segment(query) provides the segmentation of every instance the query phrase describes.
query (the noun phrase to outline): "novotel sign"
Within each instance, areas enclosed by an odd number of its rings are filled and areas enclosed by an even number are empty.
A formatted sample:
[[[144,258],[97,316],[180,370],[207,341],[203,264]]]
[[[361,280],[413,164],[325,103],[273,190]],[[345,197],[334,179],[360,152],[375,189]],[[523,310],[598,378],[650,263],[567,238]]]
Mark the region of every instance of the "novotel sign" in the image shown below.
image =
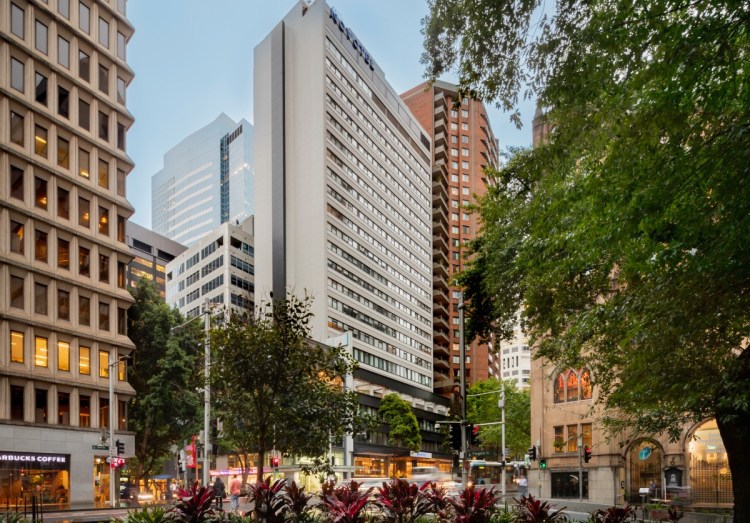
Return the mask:
[[[351,42],[353,47],[359,54],[372,71],[374,67],[371,57],[367,51],[354,35],[354,34],[343,22],[333,8],[330,8],[329,17],[335,25],[337,25],[340,31],[346,35],[347,39]]]

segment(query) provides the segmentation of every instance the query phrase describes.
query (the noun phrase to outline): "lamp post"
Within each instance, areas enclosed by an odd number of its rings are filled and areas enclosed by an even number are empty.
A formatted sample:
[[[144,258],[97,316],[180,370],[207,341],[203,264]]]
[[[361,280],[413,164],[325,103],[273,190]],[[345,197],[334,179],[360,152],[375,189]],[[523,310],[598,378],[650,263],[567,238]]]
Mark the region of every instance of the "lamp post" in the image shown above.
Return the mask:
[[[464,334],[464,307],[463,292],[459,292],[459,347],[460,369],[460,385],[461,403],[460,407],[461,411],[461,453],[462,479],[462,485],[464,489],[468,487],[468,468],[467,464],[468,456],[466,428],[467,424],[466,412],[467,408],[466,401],[465,351]]]
[[[115,450],[114,430],[117,418],[117,411],[118,403],[114,395],[116,367],[122,361],[130,359],[129,355],[117,357],[116,351],[110,351],[110,361],[108,364],[109,390],[109,456],[110,478],[109,482],[110,506],[114,508],[117,506],[117,492],[116,488],[114,459],[116,455]]]
[[[205,332],[204,351],[204,428],[204,438],[203,467],[202,476],[203,486],[209,486],[210,458],[212,447],[210,436],[210,369],[211,357],[210,334],[210,320],[209,299],[206,297],[202,314],[204,317],[204,328]],[[170,332],[175,332],[196,320],[201,315],[198,315],[182,324],[171,329]]]

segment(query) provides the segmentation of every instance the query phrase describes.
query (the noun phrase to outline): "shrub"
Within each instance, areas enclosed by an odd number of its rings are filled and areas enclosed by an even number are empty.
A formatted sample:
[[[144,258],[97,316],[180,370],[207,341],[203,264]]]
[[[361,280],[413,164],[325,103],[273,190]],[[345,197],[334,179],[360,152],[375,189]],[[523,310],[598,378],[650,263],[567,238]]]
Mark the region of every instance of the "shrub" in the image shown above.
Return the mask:
[[[286,479],[275,480],[272,484],[269,476],[263,482],[259,482],[249,487],[249,498],[253,501],[254,505],[253,513],[256,520],[268,523],[284,523],[288,509],[284,496],[283,489],[287,481]]]
[[[198,487],[196,483],[190,490],[177,489],[178,500],[174,507],[167,512],[169,516],[182,523],[200,523],[215,516],[212,506],[214,495],[214,490],[210,487]]]
[[[369,504],[369,496],[373,489],[372,487],[363,492],[359,492],[359,488],[360,484],[353,480],[349,483],[336,487],[330,483],[324,484],[323,491],[320,496],[322,503],[322,509],[326,513],[329,523],[362,523],[364,519],[364,510]]]
[[[8,511],[6,512],[0,513],[0,523],[24,523],[29,520],[20,513],[12,511]]]
[[[517,504],[517,521],[524,523],[549,523],[564,522],[568,521],[567,517],[562,512],[563,508],[553,512],[553,506],[548,502],[543,502],[534,498],[531,494],[527,496],[522,496],[520,500],[516,500]]]
[[[118,520],[124,523],[163,523],[172,519],[171,518],[166,508],[157,506],[150,508],[144,508],[140,510],[134,510],[130,511],[122,518]]]
[[[596,511],[593,519],[595,523],[624,523],[633,519],[635,515],[635,510],[629,506],[623,507],[610,507],[605,510],[601,509]]]
[[[285,489],[284,500],[288,510],[287,519],[294,523],[308,523],[314,519],[310,512],[311,508],[309,504],[312,495],[305,492],[304,487],[297,486],[296,482],[292,481],[290,485]]]
[[[427,482],[420,487],[415,483],[410,483],[403,479],[395,479],[379,488],[376,497],[376,504],[381,510],[382,519],[386,523],[414,523],[417,518],[430,512],[432,507],[429,499],[424,493],[429,486]]]
[[[453,521],[455,523],[488,523],[491,515],[494,511],[499,495],[494,489],[477,488],[473,485],[469,485],[460,495],[457,500],[449,498],[447,500],[455,514]]]

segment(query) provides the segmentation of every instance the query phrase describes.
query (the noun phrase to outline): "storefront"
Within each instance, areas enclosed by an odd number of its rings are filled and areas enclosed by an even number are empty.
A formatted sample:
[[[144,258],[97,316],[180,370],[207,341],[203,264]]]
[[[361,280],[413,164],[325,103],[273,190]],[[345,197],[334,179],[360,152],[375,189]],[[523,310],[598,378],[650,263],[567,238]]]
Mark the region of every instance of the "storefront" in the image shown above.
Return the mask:
[[[11,451],[0,451],[0,505],[7,507],[22,507],[31,503],[32,496],[45,505],[53,505],[59,508],[67,508],[70,503],[70,454],[58,454]]]

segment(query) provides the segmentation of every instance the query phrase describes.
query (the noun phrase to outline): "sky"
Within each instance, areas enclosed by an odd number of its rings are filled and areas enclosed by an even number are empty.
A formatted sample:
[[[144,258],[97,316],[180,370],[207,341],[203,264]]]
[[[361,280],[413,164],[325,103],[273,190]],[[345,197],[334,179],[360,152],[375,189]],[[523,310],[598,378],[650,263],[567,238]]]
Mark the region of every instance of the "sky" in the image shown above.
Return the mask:
[[[236,121],[244,118],[253,124],[253,49],[300,0],[128,0],[127,15],[136,31],[128,44],[127,60],[136,75],[127,92],[127,104],[136,121],[128,132],[127,152],[136,164],[128,179],[128,198],[137,211],[131,220],[145,227],[151,227],[151,177],[163,167],[163,155],[184,138],[211,122],[222,112]],[[328,0],[381,68],[396,92],[401,93],[424,81],[424,67],[420,62],[422,47],[421,20],[428,14],[426,0]],[[531,145],[532,102],[520,106],[524,127],[519,132],[507,116],[489,104],[490,122],[501,147]],[[455,77],[444,77],[448,81],[455,81]]]

